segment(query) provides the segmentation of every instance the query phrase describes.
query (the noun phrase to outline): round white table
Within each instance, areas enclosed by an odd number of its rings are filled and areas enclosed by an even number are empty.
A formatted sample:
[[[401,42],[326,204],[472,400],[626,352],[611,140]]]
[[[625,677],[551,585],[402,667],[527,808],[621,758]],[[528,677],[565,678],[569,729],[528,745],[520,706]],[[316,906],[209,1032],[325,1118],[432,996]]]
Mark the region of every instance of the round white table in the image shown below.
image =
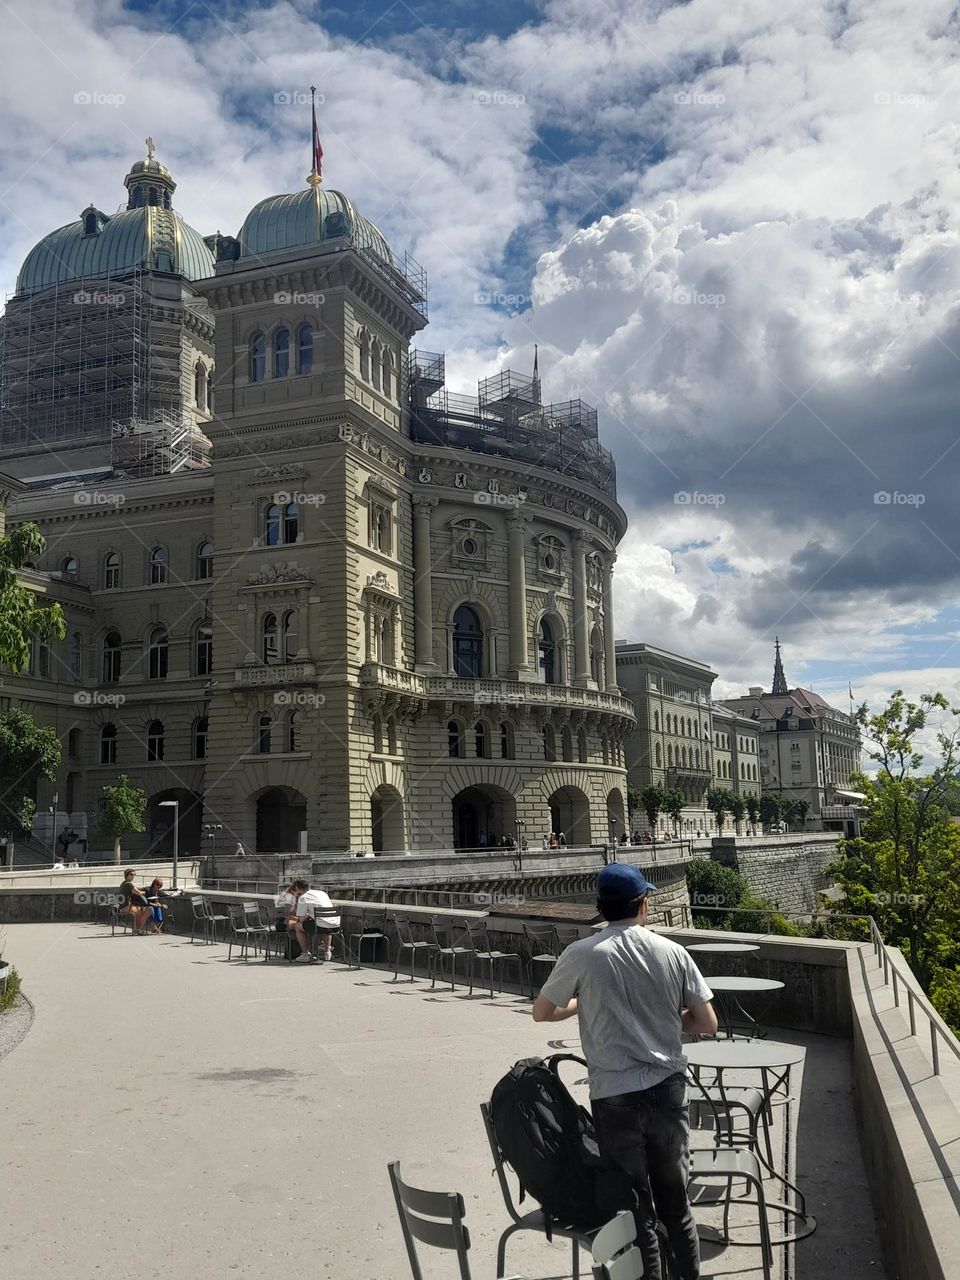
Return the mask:
[[[770,1041],[706,1039],[684,1045],[683,1050],[690,1067],[716,1070],[717,1087],[723,1097],[723,1072],[757,1071],[761,1075],[765,1107],[769,1108],[773,1094],[783,1085],[786,1092],[786,1104],[784,1108],[784,1169],[789,1169],[791,1149],[791,1103],[790,1074],[791,1068],[804,1062],[807,1053],[802,1046]],[[781,1210],[785,1216],[785,1230],[782,1239],[771,1241],[777,1245],[790,1243],[810,1235],[816,1228],[815,1218],[807,1213],[804,1195],[786,1176],[771,1168],[758,1149],[755,1154],[760,1162],[793,1196],[793,1201],[767,1202],[767,1207]],[[796,1232],[788,1232],[788,1215],[798,1220]],[[697,1091],[695,1086],[690,1094],[695,1100]]]
[[[685,949],[691,952],[698,952],[727,955],[745,954],[755,952],[760,949],[757,944],[741,943],[694,943],[685,945]]]
[[[731,1014],[730,1005],[734,1006],[743,1019],[746,1026],[752,1037],[762,1037],[759,1016],[755,1016],[744,1009],[739,997],[745,995],[776,992],[784,989],[785,984],[778,980],[734,975],[728,976],[706,976],[705,980],[718,999],[721,1019],[727,1036],[734,1037],[734,1020]]]

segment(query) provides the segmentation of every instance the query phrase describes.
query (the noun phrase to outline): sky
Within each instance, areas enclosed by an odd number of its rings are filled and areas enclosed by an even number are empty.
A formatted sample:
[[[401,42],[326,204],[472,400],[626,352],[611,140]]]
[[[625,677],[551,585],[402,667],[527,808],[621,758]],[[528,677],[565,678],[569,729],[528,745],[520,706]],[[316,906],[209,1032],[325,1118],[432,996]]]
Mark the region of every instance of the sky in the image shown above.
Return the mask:
[[[617,457],[619,498],[631,522],[617,562],[617,635],[700,658],[720,673],[713,692],[726,697],[771,680],[774,635],[782,641],[787,678],[835,699],[880,702],[890,691],[942,689],[960,705],[960,558],[958,400],[960,389],[960,20],[946,0],[688,0],[577,0],[339,4],[89,0],[0,0],[6,50],[0,88],[0,282],[7,293],[30,246],[92,202],[110,213],[123,199],[122,177],[150,134],[179,183],[174,205],[200,232],[236,233],[249,207],[269,194],[300,189],[309,168],[309,85],[317,85],[326,179],[429,272],[431,322],[419,345],[447,353],[448,384],[463,391],[497,367],[530,369],[535,341],[547,400],[579,396],[599,407],[601,439]]]

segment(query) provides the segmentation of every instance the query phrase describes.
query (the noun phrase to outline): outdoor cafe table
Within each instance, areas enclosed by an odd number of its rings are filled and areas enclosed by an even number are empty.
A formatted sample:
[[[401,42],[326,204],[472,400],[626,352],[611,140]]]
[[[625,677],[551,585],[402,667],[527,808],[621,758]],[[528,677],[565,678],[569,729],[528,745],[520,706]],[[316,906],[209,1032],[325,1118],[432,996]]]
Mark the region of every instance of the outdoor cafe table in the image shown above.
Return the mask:
[[[696,943],[686,944],[685,949],[691,952],[699,952],[726,955],[735,955],[756,952],[759,948],[758,944],[741,943],[722,943]]]
[[[774,1092],[783,1086],[786,1092],[786,1103],[783,1108],[784,1154],[784,1169],[789,1169],[791,1149],[791,1114],[790,1075],[792,1067],[803,1063],[807,1052],[802,1046],[770,1041],[704,1039],[684,1045],[683,1049],[688,1065],[696,1071],[706,1068],[716,1071],[717,1086],[722,1098],[725,1072],[757,1072],[761,1075],[765,1107],[769,1107]],[[767,1201],[768,1208],[780,1209],[785,1215],[785,1234],[772,1244],[783,1245],[804,1238],[816,1229],[816,1220],[807,1214],[804,1196],[794,1184],[767,1164],[758,1149],[755,1154],[763,1167],[793,1194],[793,1201]],[[788,1215],[798,1219],[797,1230],[788,1233]]]
[[[744,995],[770,993],[784,989],[784,983],[778,980],[743,976],[715,976],[711,975],[706,977],[706,982],[719,999],[720,1015],[727,1036],[734,1037],[734,1023],[730,1010],[730,1004],[741,1014],[748,1028],[752,1028],[752,1034],[757,1037],[762,1037],[758,1017],[751,1014],[744,1008],[738,997]]]

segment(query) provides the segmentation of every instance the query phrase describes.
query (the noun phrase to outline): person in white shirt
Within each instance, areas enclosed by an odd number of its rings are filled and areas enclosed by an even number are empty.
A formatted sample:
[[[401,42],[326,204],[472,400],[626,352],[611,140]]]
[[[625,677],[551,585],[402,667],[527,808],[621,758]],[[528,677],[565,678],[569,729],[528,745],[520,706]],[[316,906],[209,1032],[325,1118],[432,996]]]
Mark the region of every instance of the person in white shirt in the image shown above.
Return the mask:
[[[306,880],[298,879],[293,883],[293,889],[296,894],[296,902],[290,922],[302,952],[296,959],[301,962],[309,962],[313,960],[311,944],[306,925],[309,919],[311,925],[315,922],[318,941],[318,954],[322,954],[324,960],[332,960],[332,931],[340,928],[340,917],[336,912],[331,899],[323,890],[311,888]]]
[[[66,867],[62,857],[58,857],[54,863],[51,869],[55,871],[66,869]]]

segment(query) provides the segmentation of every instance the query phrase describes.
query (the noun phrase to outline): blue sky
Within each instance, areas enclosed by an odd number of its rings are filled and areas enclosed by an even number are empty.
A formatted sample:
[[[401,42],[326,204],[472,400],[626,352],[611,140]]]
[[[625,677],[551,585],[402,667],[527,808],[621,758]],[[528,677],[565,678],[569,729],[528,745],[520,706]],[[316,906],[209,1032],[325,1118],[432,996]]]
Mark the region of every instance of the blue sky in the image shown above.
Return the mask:
[[[258,198],[302,185],[309,157],[309,108],[295,96],[318,84],[327,182],[347,192],[398,249],[409,248],[431,275],[431,324],[420,345],[448,353],[448,374],[459,390],[507,363],[528,369],[536,341],[548,397],[580,396],[599,407],[602,439],[617,455],[620,498],[632,521],[618,561],[618,635],[690,653],[720,670],[722,694],[769,681],[774,634],[780,634],[790,679],[877,700],[894,687],[946,689],[960,703],[960,535],[954,509],[960,463],[956,406],[960,384],[960,124],[956,18],[947,0],[812,0],[786,9],[749,0],[544,1],[540,4],[198,4],[108,0],[8,0],[6,73],[0,92],[8,127],[0,138],[0,273],[8,290],[30,245],[92,201],[108,211],[120,204],[123,174],[150,132],[178,180],[177,209],[201,231],[234,231]],[[99,95],[94,106],[75,104],[78,91]]]

